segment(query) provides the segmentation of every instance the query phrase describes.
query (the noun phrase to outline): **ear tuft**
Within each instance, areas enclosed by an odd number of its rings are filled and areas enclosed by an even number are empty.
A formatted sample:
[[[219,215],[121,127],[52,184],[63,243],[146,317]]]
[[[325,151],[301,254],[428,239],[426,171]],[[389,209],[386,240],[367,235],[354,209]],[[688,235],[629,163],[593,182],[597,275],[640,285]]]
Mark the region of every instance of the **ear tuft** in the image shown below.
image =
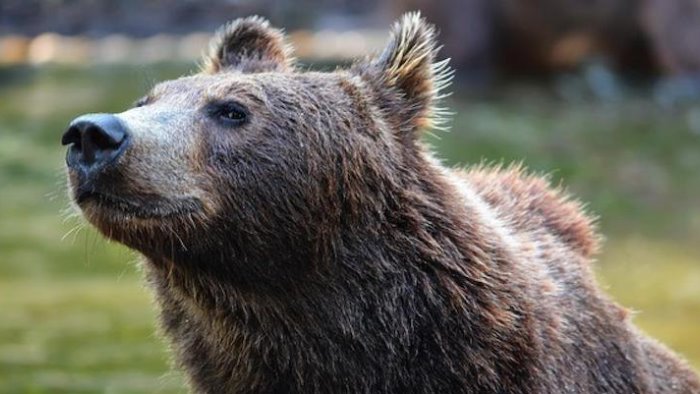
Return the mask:
[[[267,20],[258,16],[237,19],[219,28],[210,43],[209,52],[204,58],[203,72],[211,74],[224,71],[228,69],[235,70],[246,73],[251,73],[271,71],[285,71],[291,68],[293,60],[291,56],[291,49],[285,42],[285,37],[282,31],[271,27]]]
[[[435,60],[440,47],[437,46],[435,28],[431,25],[417,12],[406,13],[393,27],[388,44],[379,56],[360,66],[361,73],[367,77],[381,94],[389,92],[397,93],[400,97],[395,105],[385,109],[387,113],[399,113],[400,129],[407,132],[413,132],[418,129],[428,127],[439,128],[444,126],[448,112],[437,107],[437,101],[446,96],[440,92],[450,84],[453,73],[449,66],[449,59],[439,61]]]

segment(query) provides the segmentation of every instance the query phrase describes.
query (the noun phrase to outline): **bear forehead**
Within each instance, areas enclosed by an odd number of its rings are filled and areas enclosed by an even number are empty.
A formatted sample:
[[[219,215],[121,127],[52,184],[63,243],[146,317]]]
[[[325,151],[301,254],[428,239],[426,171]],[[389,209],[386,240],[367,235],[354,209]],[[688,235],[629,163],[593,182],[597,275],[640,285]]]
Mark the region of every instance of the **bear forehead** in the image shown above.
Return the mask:
[[[346,73],[334,72],[319,72],[285,73],[275,72],[248,74],[233,72],[228,73],[208,74],[198,74],[161,82],[153,88],[149,95],[152,99],[162,99],[171,96],[186,96],[193,100],[200,101],[196,98],[212,99],[239,96],[243,98],[247,97],[256,101],[265,101],[267,94],[284,94],[295,95],[301,91],[317,90],[321,96],[329,90],[336,90],[339,83],[348,79]]]

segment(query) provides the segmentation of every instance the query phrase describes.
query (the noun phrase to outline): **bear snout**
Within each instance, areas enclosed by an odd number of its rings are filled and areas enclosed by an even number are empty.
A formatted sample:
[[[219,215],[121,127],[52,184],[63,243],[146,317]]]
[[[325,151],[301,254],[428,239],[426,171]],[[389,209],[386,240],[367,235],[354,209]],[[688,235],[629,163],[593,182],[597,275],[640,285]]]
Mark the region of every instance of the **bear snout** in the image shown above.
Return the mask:
[[[130,139],[126,126],[113,114],[87,114],[74,119],[69,125],[61,140],[62,145],[70,145],[66,157],[66,164],[72,170],[76,171],[83,177],[88,179],[94,177],[103,170],[116,162],[117,158],[125,151]]]

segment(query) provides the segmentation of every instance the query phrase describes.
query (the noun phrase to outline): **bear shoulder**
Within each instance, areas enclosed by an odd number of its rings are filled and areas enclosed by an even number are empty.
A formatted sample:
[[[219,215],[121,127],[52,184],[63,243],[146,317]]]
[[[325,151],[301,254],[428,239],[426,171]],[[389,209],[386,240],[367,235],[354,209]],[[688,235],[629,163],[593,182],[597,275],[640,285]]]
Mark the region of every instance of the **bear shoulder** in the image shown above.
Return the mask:
[[[454,170],[461,180],[468,182],[486,203],[503,219],[520,231],[536,231],[543,228],[558,238],[573,250],[588,258],[594,255],[600,247],[601,239],[597,232],[596,218],[587,213],[583,205],[573,198],[560,187],[552,186],[548,178],[528,172],[520,165],[512,165],[507,167],[481,165],[461,170]]]

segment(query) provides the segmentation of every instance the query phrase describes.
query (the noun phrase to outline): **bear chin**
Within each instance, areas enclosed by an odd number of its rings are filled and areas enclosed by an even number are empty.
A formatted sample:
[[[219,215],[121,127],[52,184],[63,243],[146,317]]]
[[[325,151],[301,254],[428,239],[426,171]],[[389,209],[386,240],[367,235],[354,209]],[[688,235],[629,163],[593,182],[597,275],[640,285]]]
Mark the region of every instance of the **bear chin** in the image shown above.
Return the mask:
[[[142,220],[155,219],[160,220],[175,217],[189,215],[203,210],[203,205],[201,201],[194,197],[169,198],[151,195],[135,197],[128,197],[90,190],[76,193],[75,201],[85,213],[88,207],[99,212],[100,215],[119,220]]]
[[[204,224],[206,218],[204,206],[199,199],[192,197],[186,197],[174,199],[154,196],[150,196],[139,198],[129,198],[91,191],[77,194],[74,199],[86,219],[108,238],[126,245],[131,248],[143,251],[152,247],[152,240],[172,237],[176,239],[184,237],[199,224]]]

